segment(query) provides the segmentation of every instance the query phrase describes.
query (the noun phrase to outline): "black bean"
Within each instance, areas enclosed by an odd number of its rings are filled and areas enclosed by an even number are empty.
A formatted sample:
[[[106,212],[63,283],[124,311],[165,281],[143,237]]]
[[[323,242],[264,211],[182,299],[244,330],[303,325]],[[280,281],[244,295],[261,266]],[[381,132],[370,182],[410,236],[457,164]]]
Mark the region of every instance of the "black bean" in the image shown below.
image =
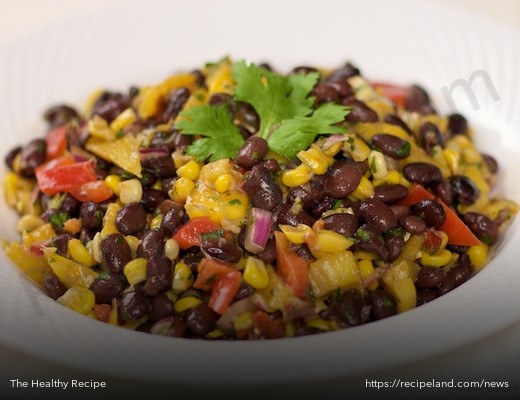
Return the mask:
[[[249,296],[255,292],[255,289],[246,282],[242,280],[240,286],[235,295],[234,298],[238,300],[245,298]]]
[[[359,227],[357,231],[355,237],[359,241],[353,245],[353,250],[358,250],[365,251],[371,253],[375,255],[381,259],[386,261],[388,258],[388,251],[386,248],[385,242],[380,232],[375,227],[371,225],[366,224]]]
[[[425,220],[427,226],[437,229],[443,224],[446,218],[446,212],[441,204],[434,200],[429,199],[425,199],[411,206],[411,210],[414,215],[419,216]]]
[[[375,188],[374,198],[388,204],[397,202],[405,198],[408,194],[408,189],[404,185],[398,184],[386,184],[384,185],[380,185]]]
[[[103,219],[104,213],[101,207],[96,203],[89,201],[82,204],[80,208],[80,217],[83,227],[89,229],[93,229],[91,230],[97,229],[101,226]]]
[[[139,236],[140,242],[137,249],[137,256],[142,257],[148,259],[157,254],[162,254],[164,250],[164,242],[162,233],[154,229],[146,229],[141,232]]]
[[[484,161],[488,169],[491,174],[496,174],[498,171],[498,163],[496,159],[490,155],[486,154],[481,154],[482,158]]]
[[[104,237],[101,241],[101,251],[104,265],[106,269],[116,274],[122,273],[124,267],[131,259],[131,251],[130,247],[123,236],[117,232]]]
[[[262,68],[268,71],[273,72],[274,70],[272,66],[267,62],[262,62],[258,64],[259,69],[260,68]]]
[[[298,337],[311,335],[323,333],[324,331],[316,327],[303,325],[299,327],[295,330],[294,337]]]
[[[212,310],[209,306],[203,303],[189,310],[186,315],[186,323],[189,330],[194,334],[198,336],[203,336],[213,330],[219,317],[219,315]]]
[[[311,94],[315,97],[316,104],[319,104],[327,102],[336,102],[340,97],[339,92],[332,86],[325,83],[320,83],[315,86]]]
[[[209,100],[209,104],[214,106],[222,104],[226,104],[231,112],[234,107],[234,102],[233,98],[230,94],[218,92],[213,94],[212,95]]]
[[[333,71],[327,79],[327,80],[332,81],[344,81],[354,76],[360,75],[360,70],[348,61],[344,66],[338,69]]]
[[[480,195],[480,191],[473,181],[467,177],[462,175],[453,175],[450,180],[453,194],[453,200],[458,203],[467,204],[472,204],[476,202]]]
[[[162,190],[165,195],[169,195],[168,194],[171,190],[173,188],[175,181],[179,178],[175,177],[170,177],[172,178],[166,178],[162,180]]]
[[[352,108],[345,118],[346,121],[353,122],[377,122],[378,118],[378,114],[363,102],[353,97],[348,97],[343,100],[342,103],[345,106]]]
[[[444,147],[444,139],[441,133],[436,125],[429,121],[424,123],[420,126],[419,133],[419,143],[429,156],[433,155],[433,148],[436,146]]]
[[[141,172],[142,175],[141,180],[141,184],[143,188],[149,188],[154,185],[157,181],[157,177],[154,172],[151,171],[146,169],[142,169]]]
[[[324,224],[324,228],[330,230],[334,231],[338,233],[349,237],[354,235],[358,228],[358,222],[357,218],[353,215],[345,213],[339,213],[337,214],[333,214],[323,218]]]
[[[62,284],[58,278],[52,275],[46,275],[43,281],[43,289],[46,294],[50,297],[55,300],[62,296],[67,291],[66,287]]]
[[[416,235],[420,234],[426,230],[427,226],[425,221],[421,218],[417,216],[411,215],[407,215],[399,219],[401,225],[405,230],[411,234],[415,234]]]
[[[79,240],[84,243],[86,243],[94,239],[94,238],[97,233],[97,231],[95,230],[90,230],[86,228],[82,227],[80,233]]]
[[[184,135],[180,133],[176,133],[178,134],[175,134],[173,144],[174,142],[175,149],[184,151],[187,147],[193,143],[194,139],[195,138],[191,135]]]
[[[161,229],[165,236],[170,236],[182,225],[185,216],[185,212],[183,208],[176,206],[171,208],[165,213],[163,218],[161,222]]]
[[[377,289],[369,293],[371,294],[372,312],[375,320],[380,320],[391,316],[397,314],[397,307],[396,302],[394,298],[391,294],[387,292],[382,289]]]
[[[201,88],[205,88],[206,87],[205,83],[206,77],[204,73],[199,69],[194,69],[196,70],[191,71],[191,76],[192,74],[195,78],[195,82],[197,86]]]
[[[56,253],[65,257],[68,257],[69,253],[68,248],[68,242],[72,239],[72,235],[67,233],[63,233],[57,235],[51,239],[50,244],[51,246],[56,248]]]
[[[284,203],[283,205],[276,209],[274,219],[278,225],[287,225],[296,226],[299,224],[304,224],[310,226],[312,226],[316,218],[313,217],[303,209],[296,214],[292,211],[293,204],[289,203]]]
[[[118,211],[115,222],[116,227],[118,231],[125,235],[135,235],[141,231],[146,225],[147,214],[144,206],[140,203],[131,203],[126,205]]]
[[[162,178],[170,178],[176,176],[176,170],[171,156],[169,153],[165,153],[157,152],[157,154],[153,156],[149,155],[145,157],[141,157],[141,163],[144,168],[152,172],[158,176]]]
[[[469,268],[463,265],[458,265],[454,267],[447,273],[445,278],[439,286],[436,293],[440,296],[445,294],[459,286],[467,280],[470,276],[470,272]]]
[[[148,188],[143,190],[143,194],[142,197],[141,202],[147,211],[151,213],[163,202],[166,196],[162,191],[156,189]]]
[[[13,168],[13,165],[16,158],[21,152],[22,151],[22,147],[21,146],[17,146],[8,152],[4,159],[6,167],[7,166],[12,172]]]
[[[341,160],[334,164],[328,174],[326,182],[326,191],[331,197],[339,199],[347,196],[354,191],[361,181],[362,175],[356,167],[351,163],[349,163],[345,160]]]
[[[443,181],[431,185],[431,188],[435,195],[436,195],[447,205],[451,205],[453,202],[453,191],[451,183],[447,180],[441,180]]]
[[[172,278],[172,265],[171,260],[162,254],[156,254],[151,256],[148,260],[146,271],[147,275],[147,280],[143,287],[143,292],[147,295],[153,297],[171,288]]]
[[[92,282],[89,289],[94,293],[97,304],[111,304],[113,298],[119,296],[124,289],[124,285],[120,275],[113,274],[107,273],[103,273]]]
[[[427,185],[433,183],[440,182],[442,179],[442,174],[439,168],[433,164],[422,162],[415,162],[406,165],[402,171],[406,179],[411,182],[418,183],[422,185]]]
[[[408,89],[407,100],[405,106],[406,109],[410,111],[422,113],[427,113],[431,110],[431,105],[430,98],[428,94],[423,88],[418,85],[413,85]]]
[[[247,169],[251,168],[262,161],[267,153],[268,149],[268,145],[266,140],[257,136],[252,136],[245,141],[238,153],[236,157],[236,163],[241,167]]]
[[[393,158],[400,159],[408,157],[410,154],[411,147],[409,142],[398,137],[394,135],[381,133],[373,136],[371,140],[372,145],[381,150],[384,154],[389,156]]]
[[[62,125],[71,121],[72,120],[79,120],[79,115],[77,111],[73,107],[66,105],[58,105],[48,108],[44,113],[43,117],[52,127],[56,127]]]
[[[125,292],[122,296],[119,308],[120,314],[124,321],[133,321],[138,320],[146,315],[149,309],[149,301],[143,293],[139,287],[135,287],[134,291]]]
[[[294,244],[296,245],[291,245],[291,249],[299,256],[304,259],[308,261],[313,261],[315,260],[307,244]]]
[[[213,237],[202,240],[201,246],[201,250],[211,257],[225,262],[232,263],[236,263],[241,260],[242,255],[242,251],[238,246],[224,238],[214,238]]]
[[[150,143],[150,148],[158,148],[167,150],[170,154],[172,152],[176,149],[174,142],[175,138],[179,133],[174,130],[167,131],[160,131],[155,133]],[[145,128],[143,127],[139,131]]]
[[[448,116],[448,127],[447,129],[449,134],[452,135],[465,134],[468,128],[468,123],[466,119],[463,115],[456,113],[455,113]]]
[[[419,289],[417,290],[416,299],[416,305],[419,306],[423,305],[437,298],[437,294],[435,290],[427,289]]]
[[[440,285],[445,278],[446,274],[442,268],[430,268],[424,267],[419,270],[417,277],[417,281],[416,282],[417,286],[428,289],[432,289]]]
[[[265,247],[263,251],[257,254],[257,257],[265,263],[272,263],[276,261],[276,249],[275,240],[271,238],[267,241],[267,242]]]
[[[410,214],[410,209],[408,206],[402,205],[391,205],[390,207],[392,211],[398,220],[399,220]]]
[[[495,244],[499,237],[499,228],[497,223],[485,215],[478,213],[472,212],[464,214],[463,219],[466,224],[470,229],[480,240],[486,244],[491,245]]]
[[[298,186],[290,189],[287,199],[291,202],[295,202],[298,198],[303,205],[304,208],[307,209],[312,208],[318,205],[325,194],[325,188],[322,182],[316,179],[312,179],[311,181],[301,186]]]
[[[413,133],[409,127],[398,115],[394,114],[390,114],[385,117],[384,122],[385,122],[392,125],[396,125],[400,127],[408,133],[408,134],[413,135]]]
[[[398,254],[400,254],[405,242],[403,237],[401,236],[391,236],[386,239],[385,246],[387,250],[388,254],[387,260],[385,261],[392,262],[400,255]]]
[[[119,93],[113,93],[105,92],[94,104],[91,115],[97,115],[109,122],[116,118],[119,114],[129,107],[129,103],[128,99]]]
[[[174,316],[174,321],[172,326],[169,332],[168,331],[168,336],[175,337],[185,337],[186,327],[184,322],[181,318],[176,316],[175,318]]]
[[[317,73],[318,71],[316,68],[308,66],[297,66],[290,71],[290,74],[302,74]]]
[[[454,245],[449,244],[445,247],[450,251],[458,254],[462,254],[465,253],[468,249],[468,247],[466,246]]]
[[[346,324],[346,326],[357,326],[363,324],[367,319],[367,313],[363,310],[366,309],[365,304],[361,295],[358,290],[348,290],[342,294],[340,299],[338,303],[337,312],[338,317],[340,321]]]
[[[21,152],[19,168],[18,172],[21,176],[26,177],[30,177],[34,176],[35,169],[46,161],[46,151],[47,147],[45,139],[34,139],[25,146],[23,148]]]
[[[267,159],[261,163],[263,168],[265,168],[269,173],[273,174],[277,173],[280,169],[279,162],[274,159]]]
[[[173,92],[170,96],[166,104],[165,110],[163,112],[160,119],[164,122],[175,119],[182,109],[184,105],[188,99],[190,95],[190,91],[184,87],[180,87]]]
[[[335,89],[339,95],[340,99],[341,98],[349,97],[353,95],[353,90],[349,83],[345,80],[343,81],[339,81],[329,80],[327,81],[326,81],[325,85],[329,86]]]
[[[236,104],[234,115],[234,119],[236,123],[247,131],[249,135],[257,133],[259,129],[260,125],[260,120],[258,115],[255,110],[250,104],[243,102],[238,101]]]
[[[78,215],[80,208],[81,204],[79,201],[69,194],[67,194],[63,199],[60,206],[59,211],[65,213],[69,214],[69,216],[74,217]]]
[[[256,166],[251,169],[246,182],[246,190],[249,195],[254,206],[255,207],[271,211],[281,204],[283,197],[282,191],[269,172],[263,167]]]
[[[309,213],[313,216],[317,218],[321,217],[322,214],[327,211],[333,208],[333,206],[337,203],[335,202],[339,202],[342,200],[335,199],[329,196],[324,196],[322,199],[316,206],[309,210]]]
[[[393,228],[397,226],[397,219],[389,206],[377,199],[368,199],[360,201],[356,214],[360,218],[364,219],[367,223],[371,224],[381,231],[385,231]]]
[[[168,296],[168,295],[163,293],[153,297],[151,302],[151,306],[149,314],[149,319],[154,322],[156,322],[166,317],[174,315],[174,308],[172,300]]]

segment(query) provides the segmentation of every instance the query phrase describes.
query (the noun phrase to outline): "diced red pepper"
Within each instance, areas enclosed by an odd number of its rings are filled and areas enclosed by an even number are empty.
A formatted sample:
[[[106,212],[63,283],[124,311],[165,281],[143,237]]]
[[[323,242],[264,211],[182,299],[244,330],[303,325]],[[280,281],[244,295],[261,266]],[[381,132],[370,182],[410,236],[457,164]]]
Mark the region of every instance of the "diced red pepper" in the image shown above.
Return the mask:
[[[372,85],[376,91],[380,93],[384,96],[390,99],[397,105],[403,107],[405,106],[407,101],[408,95],[408,88],[382,82],[371,82]]]
[[[95,304],[93,308],[94,313],[99,321],[106,322],[109,320],[112,309],[111,305],[107,304]]]
[[[211,259],[202,259],[198,267],[198,274],[193,286],[197,289],[208,291],[212,289],[216,281],[220,276],[224,275],[229,272],[237,270],[231,265],[226,263]]]
[[[277,270],[280,277],[292,290],[295,295],[302,298],[307,297],[310,283],[308,271],[308,261],[301,257],[294,251],[289,248],[289,242],[283,233],[279,231],[275,231],[276,250],[277,258]]]
[[[46,153],[46,157],[47,161],[52,160],[63,155],[66,150],[66,135],[67,125],[62,125],[53,129],[47,134],[46,141],[47,149]]]
[[[201,246],[201,235],[207,233],[213,232],[219,229],[219,225],[211,221],[210,217],[200,217],[198,218],[190,219],[173,234],[173,239],[177,241],[181,249],[187,249],[194,246]]]
[[[409,193],[407,197],[399,202],[399,204],[409,206],[417,203],[422,200],[429,199],[434,199],[443,206],[446,214],[446,219],[439,229],[448,235],[448,243],[453,245],[466,246],[474,246],[483,244],[480,241],[458,216],[455,211],[445,204],[441,199],[437,198],[420,185],[416,184],[409,188]]]
[[[271,318],[268,314],[263,311],[259,310],[252,315],[253,325],[252,335],[252,339],[270,339],[281,338],[285,337],[285,326],[284,322],[280,319],[275,319]]]
[[[36,175],[39,187],[42,192],[48,195],[53,195],[62,192],[70,192],[79,188],[86,183],[96,181],[97,179],[93,165],[90,161],[75,163],[68,163],[66,158],[62,164],[61,158],[49,162],[40,167],[36,171]]]
[[[212,290],[208,306],[219,314],[223,314],[232,302],[234,297],[240,286],[241,280],[241,273],[236,270],[232,270],[218,277]]]
[[[80,187],[76,189],[70,191],[71,195],[81,202],[91,201],[95,203],[99,203],[109,199],[109,198],[113,196],[113,192],[111,188],[102,180],[92,182],[88,182],[84,184]]]

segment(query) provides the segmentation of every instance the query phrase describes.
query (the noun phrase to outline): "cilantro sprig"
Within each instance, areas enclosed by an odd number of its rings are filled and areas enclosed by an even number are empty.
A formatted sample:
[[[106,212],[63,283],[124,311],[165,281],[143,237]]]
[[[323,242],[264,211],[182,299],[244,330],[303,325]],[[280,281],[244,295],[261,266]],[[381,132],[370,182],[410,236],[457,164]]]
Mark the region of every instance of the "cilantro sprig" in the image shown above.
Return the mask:
[[[319,78],[318,73],[294,74],[287,76],[277,74],[255,65],[241,61],[234,64],[233,77],[236,83],[234,94],[236,100],[251,104],[260,118],[259,136],[267,140],[270,149],[288,158],[292,158],[301,150],[307,149],[319,134],[339,134],[346,130],[337,123],[342,122],[350,110],[346,107],[331,103],[326,103],[314,109],[314,98],[311,93]],[[208,159],[212,161],[222,158],[235,156],[244,141],[237,126],[233,123],[231,114],[226,106],[220,105],[215,107],[207,105],[190,109],[181,113],[183,119],[177,126],[183,134],[194,135],[198,134],[205,137],[196,141],[187,149],[187,153],[202,161]]]

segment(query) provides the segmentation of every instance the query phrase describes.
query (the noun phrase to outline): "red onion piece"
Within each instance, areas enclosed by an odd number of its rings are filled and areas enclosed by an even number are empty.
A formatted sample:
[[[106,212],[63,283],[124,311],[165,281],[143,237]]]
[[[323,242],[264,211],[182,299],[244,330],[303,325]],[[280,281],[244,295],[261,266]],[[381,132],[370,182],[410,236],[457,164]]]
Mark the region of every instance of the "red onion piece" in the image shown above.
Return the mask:
[[[272,213],[269,211],[254,207],[251,209],[247,220],[248,222],[244,247],[250,252],[254,254],[257,254],[264,250],[270,235],[272,224]]]

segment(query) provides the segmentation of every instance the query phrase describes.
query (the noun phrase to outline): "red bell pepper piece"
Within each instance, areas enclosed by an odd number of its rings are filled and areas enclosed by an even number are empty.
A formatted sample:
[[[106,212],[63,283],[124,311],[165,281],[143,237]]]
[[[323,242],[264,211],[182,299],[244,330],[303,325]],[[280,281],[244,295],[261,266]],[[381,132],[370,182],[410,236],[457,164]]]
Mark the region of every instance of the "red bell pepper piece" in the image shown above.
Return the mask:
[[[109,199],[109,198],[113,196],[113,192],[111,188],[102,180],[92,182],[88,182],[84,184],[80,187],[76,189],[70,191],[71,195],[81,202],[91,201],[95,203],[99,203]]]
[[[417,203],[422,200],[429,199],[434,199],[443,206],[446,214],[446,219],[439,229],[448,235],[448,243],[453,245],[466,246],[474,246],[483,244],[480,241],[458,216],[455,211],[448,206],[440,199],[435,196],[420,185],[416,184],[410,187],[408,196],[399,202],[399,204],[409,206]]]
[[[46,141],[46,157],[47,161],[52,160],[63,155],[66,149],[66,135],[67,125],[62,125],[53,129],[47,134]]]
[[[92,162],[88,161],[76,163],[71,163],[69,157],[64,157],[53,160],[37,168],[36,172],[36,176],[40,190],[47,195],[53,195],[62,192],[70,192],[79,188],[86,183],[96,181],[97,179],[95,171]]]
[[[376,91],[380,93],[384,96],[392,100],[397,106],[405,107],[407,101],[408,95],[408,88],[382,82],[371,82],[372,85]]]
[[[223,314],[232,302],[234,297],[240,286],[242,274],[236,270],[232,270],[218,277],[212,290],[208,305],[212,309],[219,314]]]
[[[200,217],[198,218],[190,219],[175,232],[172,238],[177,241],[181,249],[187,249],[193,246],[201,246],[201,234],[214,232],[219,229],[219,225],[211,221],[210,217]]]
[[[275,231],[276,250],[277,258],[277,271],[280,277],[292,290],[297,297],[303,298],[307,297],[310,284],[308,269],[308,262],[294,251],[289,248],[289,242],[283,233],[279,231]]]

